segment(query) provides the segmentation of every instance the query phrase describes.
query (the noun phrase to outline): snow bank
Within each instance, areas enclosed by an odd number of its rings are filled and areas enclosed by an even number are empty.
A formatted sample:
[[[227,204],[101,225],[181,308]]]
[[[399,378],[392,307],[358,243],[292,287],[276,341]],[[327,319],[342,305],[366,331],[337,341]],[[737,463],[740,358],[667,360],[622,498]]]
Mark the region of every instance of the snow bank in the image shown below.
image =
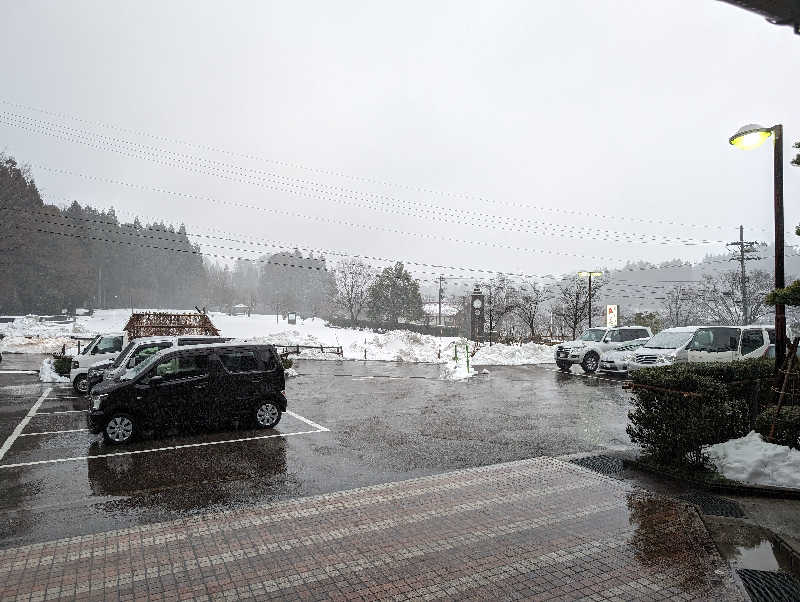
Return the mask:
[[[298,371],[293,368],[286,368],[284,372],[285,378],[293,378],[298,376]]]
[[[368,360],[445,363],[453,359],[456,345],[459,358],[463,357],[467,341],[459,337],[439,337],[400,330],[379,333],[351,328],[333,328],[320,318],[298,319],[294,326],[281,316],[259,314],[232,316],[218,312],[211,312],[209,316],[222,335],[259,342],[269,342],[277,345],[342,346],[344,359],[364,359],[364,351]],[[0,324],[0,331],[8,337],[0,343],[0,348],[10,352],[49,353],[60,351],[63,343],[70,347],[76,343],[67,337],[77,334],[85,336],[106,332],[121,331],[130,316],[130,310],[98,310],[91,316],[78,316],[74,323],[62,324],[41,322],[34,316],[27,316],[8,323]],[[552,347],[530,343],[522,346],[494,345],[480,347],[470,363],[486,365],[513,365],[547,363],[553,362]],[[312,350],[303,350],[302,357],[317,359],[340,359],[338,355]],[[475,347],[469,342],[470,352]]]
[[[516,365],[550,363],[554,361],[554,352],[552,346],[532,343],[520,345],[508,345],[498,344],[490,346],[484,345],[476,352],[471,361],[476,364],[487,365]]]
[[[460,361],[449,361],[441,365],[439,378],[442,380],[464,380],[476,375],[476,372],[473,368],[467,369],[466,361],[462,360]]]
[[[56,383],[70,383],[69,378],[61,376],[54,371],[54,360],[51,358],[46,358],[42,363],[39,374],[39,378],[41,382]]]
[[[783,487],[800,488],[800,451],[763,441],[760,435],[754,431],[743,437],[708,447],[706,451],[721,474],[730,479],[744,482]]]
[[[77,342],[69,338],[57,336],[55,337],[47,337],[35,336],[31,337],[19,336],[8,336],[0,341],[0,352],[15,353],[50,354],[62,351],[62,346],[68,350]]]

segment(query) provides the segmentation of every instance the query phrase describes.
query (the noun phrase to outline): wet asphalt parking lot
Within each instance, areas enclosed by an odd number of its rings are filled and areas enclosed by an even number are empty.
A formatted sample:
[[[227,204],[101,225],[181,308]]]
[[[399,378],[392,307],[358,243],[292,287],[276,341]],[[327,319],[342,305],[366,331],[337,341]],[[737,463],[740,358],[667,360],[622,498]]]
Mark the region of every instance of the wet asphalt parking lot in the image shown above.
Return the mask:
[[[275,430],[240,429],[196,432],[175,431],[156,434],[123,446],[111,446],[85,430],[86,399],[75,394],[69,385],[39,383],[36,372],[43,356],[6,354],[0,368],[0,523],[0,548],[155,522],[204,512],[238,508],[274,500],[336,491],[465,468],[546,455],[551,456],[629,446],[625,428],[629,397],[618,379],[587,378],[578,371],[562,375],[552,366],[488,367],[490,374],[464,382],[441,381],[437,365],[384,362],[297,361],[298,377],[287,381],[288,410]]]

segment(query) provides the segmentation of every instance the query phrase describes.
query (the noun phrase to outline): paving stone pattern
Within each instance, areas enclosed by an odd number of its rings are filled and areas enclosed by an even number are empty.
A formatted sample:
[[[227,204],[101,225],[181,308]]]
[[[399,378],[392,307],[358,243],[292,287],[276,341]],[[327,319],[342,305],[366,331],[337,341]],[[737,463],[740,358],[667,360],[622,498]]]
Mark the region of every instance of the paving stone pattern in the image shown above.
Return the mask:
[[[0,600],[41,600],[59,598],[103,600],[266,599],[439,599],[744,600],[729,567],[719,556],[693,506],[634,490],[629,485],[554,458],[538,458],[281,502],[251,508],[0,550]]]

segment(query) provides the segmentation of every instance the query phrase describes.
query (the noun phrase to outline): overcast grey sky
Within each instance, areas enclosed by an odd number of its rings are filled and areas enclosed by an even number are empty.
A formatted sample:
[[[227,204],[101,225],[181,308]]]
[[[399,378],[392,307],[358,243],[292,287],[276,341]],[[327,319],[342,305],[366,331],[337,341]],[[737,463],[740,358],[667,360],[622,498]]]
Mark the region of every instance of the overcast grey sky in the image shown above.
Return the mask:
[[[0,104],[0,111],[51,122],[295,178],[284,183],[308,187],[313,182],[347,189],[308,189],[247,184],[97,149],[0,123],[0,148],[29,164],[48,202],[70,199],[150,217],[186,222],[189,231],[208,232],[211,227],[261,239],[425,262],[542,274],[618,265],[628,259],[697,259],[723,246],[622,242],[568,230],[575,227],[687,239],[733,240],[744,222],[747,238],[772,239],[772,145],[746,153],[728,146],[727,137],[745,122],[784,123],[786,135],[786,229],[799,222],[800,168],[789,168],[790,142],[800,139],[800,38],[756,15],[713,0],[578,0],[499,2],[209,2],[140,2],[4,2],[0,36],[0,100],[263,158],[266,162],[176,144]],[[433,205],[548,223],[535,233],[479,228],[461,215],[435,211],[407,217],[334,202],[332,190],[344,201],[367,203],[358,193],[373,193],[400,212],[427,210]],[[38,165],[261,207],[267,211],[169,195],[44,171]],[[419,237],[270,213],[275,208],[316,217],[415,232]],[[695,228],[645,220],[698,224]],[[460,222],[442,224],[430,215]],[[483,246],[436,237],[496,245]]]

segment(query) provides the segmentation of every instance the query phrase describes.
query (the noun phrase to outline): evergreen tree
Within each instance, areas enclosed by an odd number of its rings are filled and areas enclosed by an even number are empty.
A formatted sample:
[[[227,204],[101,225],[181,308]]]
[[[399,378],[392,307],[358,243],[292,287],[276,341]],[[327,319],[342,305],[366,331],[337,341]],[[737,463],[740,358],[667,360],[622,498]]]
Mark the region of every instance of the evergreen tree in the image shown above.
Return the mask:
[[[421,319],[423,312],[419,284],[404,267],[401,262],[397,262],[395,266],[385,268],[378,276],[369,289],[368,300],[368,315],[371,319],[389,323],[394,326],[398,325],[401,319],[408,322]]]

